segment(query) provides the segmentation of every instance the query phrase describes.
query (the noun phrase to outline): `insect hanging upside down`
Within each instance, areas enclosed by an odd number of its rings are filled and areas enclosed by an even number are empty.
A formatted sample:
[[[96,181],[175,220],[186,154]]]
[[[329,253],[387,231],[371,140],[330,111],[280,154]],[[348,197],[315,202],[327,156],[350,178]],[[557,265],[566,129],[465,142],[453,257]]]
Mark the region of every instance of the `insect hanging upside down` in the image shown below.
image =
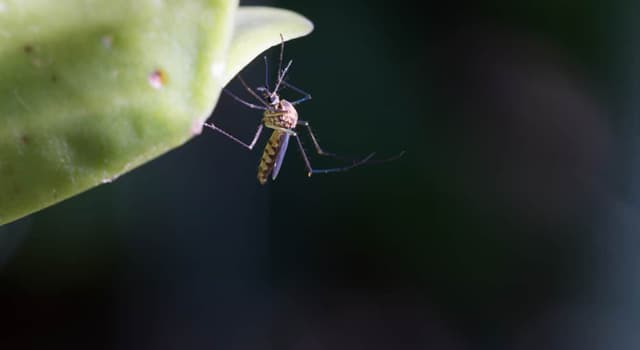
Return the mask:
[[[363,164],[369,162],[375,153],[370,154],[362,159],[353,161],[350,165],[336,168],[322,169],[313,169],[300,139],[295,130],[298,126],[305,127],[319,155],[337,157],[335,154],[326,152],[321,148],[308,122],[299,119],[298,114],[294,106],[312,98],[309,94],[288,83],[284,79],[292,63],[290,60],[283,70],[282,65],[284,46],[284,40],[281,34],[282,39],[276,84],[272,91],[269,86],[267,56],[264,57],[265,67],[265,85],[254,89],[250,88],[239,74],[238,79],[247,91],[261,103],[258,105],[245,101],[226,89],[224,91],[237,101],[250,108],[263,110],[263,117],[254,137],[250,143],[246,143],[211,123],[207,123],[203,125],[224,135],[248,149],[252,150],[262,132],[264,127],[271,128],[273,132],[266,145],[258,169],[257,179],[261,184],[265,184],[270,176],[275,180],[283,163],[290,137],[295,137],[300,150],[309,176],[318,173],[327,173],[345,171]],[[299,99],[291,102],[280,98],[278,93],[281,87],[286,87],[304,96]]]

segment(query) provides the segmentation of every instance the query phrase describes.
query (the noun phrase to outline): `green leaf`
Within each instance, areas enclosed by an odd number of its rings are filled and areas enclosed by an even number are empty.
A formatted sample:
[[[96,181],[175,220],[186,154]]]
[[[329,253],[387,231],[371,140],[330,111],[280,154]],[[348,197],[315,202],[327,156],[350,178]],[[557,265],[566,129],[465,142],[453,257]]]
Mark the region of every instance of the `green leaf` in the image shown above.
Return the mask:
[[[184,143],[201,132],[201,124],[211,113],[223,86],[253,58],[265,49],[280,42],[280,32],[287,40],[309,33],[313,27],[309,21],[290,11],[266,8],[237,8],[236,0],[109,0],[7,0],[0,2],[0,223],[6,223],[103,183],[111,181],[126,172]]]
[[[240,7],[237,15],[231,44],[228,54],[228,61],[223,80],[223,85],[227,84],[238,72],[259,54],[270,47],[281,43],[280,34],[286,40],[294,39],[309,34],[313,29],[313,24],[307,19],[291,11],[266,7]]]

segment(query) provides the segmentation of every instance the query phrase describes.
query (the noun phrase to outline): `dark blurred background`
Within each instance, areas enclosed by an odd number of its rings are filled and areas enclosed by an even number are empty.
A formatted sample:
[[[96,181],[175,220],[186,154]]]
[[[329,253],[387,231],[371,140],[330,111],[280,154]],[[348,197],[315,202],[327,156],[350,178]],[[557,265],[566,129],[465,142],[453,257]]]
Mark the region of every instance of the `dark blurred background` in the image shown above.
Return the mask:
[[[376,150],[381,158],[406,150],[400,161],[366,166],[344,173],[307,178],[300,154],[293,143],[278,180],[262,188],[256,181],[256,170],[261,150],[249,152],[209,129],[188,144],[110,183],[0,229],[0,349],[143,349],[637,349],[640,345],[640,249],[639,194],[640,77],[639,4],[621,1],[569,0],[424,2],[423,6],[381,1],[245,1],[244,5],[272,5],[299,11],[317,25],[312,35],[286,44],[285,56],[294,60],[289,81],[314,96],[299,108],[300,117],[311,122],[325,149],[360,156]],[[218,125],[249,141],[261,116],[224,95],[213,114]],[[263,84],[263,62],[258,58],[243,73],[253,86]],[[334,167],[335,161],[311,155],[317,167]],[[272,63],[276,63],[277,48],[267,52]],[[235,81],[230,88],[242,92]]]

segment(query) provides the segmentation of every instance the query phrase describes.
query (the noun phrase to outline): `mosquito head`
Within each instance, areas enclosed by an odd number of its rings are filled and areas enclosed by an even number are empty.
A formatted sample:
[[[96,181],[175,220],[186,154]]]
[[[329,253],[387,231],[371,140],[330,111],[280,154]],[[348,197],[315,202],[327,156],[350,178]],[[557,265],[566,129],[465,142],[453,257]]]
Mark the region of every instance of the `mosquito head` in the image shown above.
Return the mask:
[[[277,93],[269,91],[268,89],[262,86],[256,88],[256,91],[259,92],[264,99],[269,105],[276,106],[280,101],[280,99]]]

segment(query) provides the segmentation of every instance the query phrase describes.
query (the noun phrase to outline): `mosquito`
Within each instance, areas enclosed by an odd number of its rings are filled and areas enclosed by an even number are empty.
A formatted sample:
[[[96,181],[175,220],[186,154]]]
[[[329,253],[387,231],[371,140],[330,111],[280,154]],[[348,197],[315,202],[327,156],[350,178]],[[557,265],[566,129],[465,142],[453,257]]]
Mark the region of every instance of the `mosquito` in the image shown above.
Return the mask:
[[[237,101],[250,108],[263,111],[263,116],[251,143],[246,143],[220,128],[213,123],[203,123],[207,127],[213,129],[248,149],[252,150],[265,127],[273,130],[263,152],[258,168],[257,179],[263,186],[268,180],[269,176],[275,181],[282,166],[285,154],[291,137],[295,138],[302,155],[309,178],[312,174],[340,172],[348,170],[368,162],[376,153],[371,153],[362,159],[354,161],[350,165],[336,168],[318,169],[313,168],[295,127],[303,127],[308,133],[314,145],[317,155],[339,158],[336,154],[327,152],[322,149],[309,123],[299,119],[295,106],[311,99],[311,95],[284,80],[292,64],[292,59],[282,68],[284,49],[284,39],[281,34],[281,44],[276,83],[273,90],[270,89],[267,56],[264,57],[265,69],[265,84],[254,89],[250,88],[241,75],[236,76],[243,86],[260,104],[256,104],[245,101],[227,89],[223,90]],[[288,88],[302,95],[302,97],[291,102],[280,97],[279,92],[282,87]]]

